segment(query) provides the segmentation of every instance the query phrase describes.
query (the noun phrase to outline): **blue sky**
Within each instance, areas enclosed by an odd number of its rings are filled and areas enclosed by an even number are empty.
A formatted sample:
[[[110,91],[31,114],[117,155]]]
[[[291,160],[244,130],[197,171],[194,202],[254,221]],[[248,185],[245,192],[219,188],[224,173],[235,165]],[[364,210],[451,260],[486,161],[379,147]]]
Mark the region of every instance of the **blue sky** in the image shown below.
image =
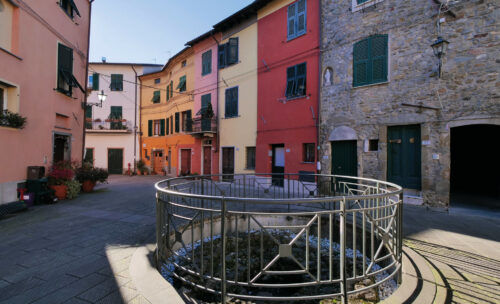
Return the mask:
[[[106,57],[108,62],[132,62],[164,64],[168,59],[182,49],[185,43],[209,30],[211,26],[249,4],[253,0],[95,0],[93,4],[90,49],[90,61],[100,61],[102,57]]]

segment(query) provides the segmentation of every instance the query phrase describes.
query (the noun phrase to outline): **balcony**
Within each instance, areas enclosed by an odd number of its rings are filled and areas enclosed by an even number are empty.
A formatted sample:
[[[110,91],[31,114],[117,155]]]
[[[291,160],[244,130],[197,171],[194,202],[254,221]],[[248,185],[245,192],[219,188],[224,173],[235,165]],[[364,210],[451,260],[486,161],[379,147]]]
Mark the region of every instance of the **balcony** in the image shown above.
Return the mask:
[[[131,122],[123,120],[104,121],[100,121],[86,121],[85,125],[87,133],[130,133],[134,130]]]
[[[194,136],[205,137],[213,137],[213,135],[217,133],[217,117],[208,118],[204,118],[198,117],[193,119],[186,121],[186,133],[190,134]]]

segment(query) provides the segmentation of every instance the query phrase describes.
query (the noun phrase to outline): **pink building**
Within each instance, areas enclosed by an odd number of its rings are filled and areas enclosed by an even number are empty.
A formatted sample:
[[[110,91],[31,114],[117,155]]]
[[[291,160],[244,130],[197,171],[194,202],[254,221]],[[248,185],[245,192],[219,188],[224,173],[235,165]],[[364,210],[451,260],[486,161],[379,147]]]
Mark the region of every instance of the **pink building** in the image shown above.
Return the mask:
[[[0,0],[0,109],[2,113],[0,120],[0,204],[17,200],[17,189],[27,179],[27,166],[41,166],[48,167],[53,161],[64,160],[82,160],[85,119],[82,105],[85,101],[85,94],[88,54],[91,5],[92,0],[67,0],[51,1],[29,0]],[[26,118],[25,125],[20,121],[20,117]]]

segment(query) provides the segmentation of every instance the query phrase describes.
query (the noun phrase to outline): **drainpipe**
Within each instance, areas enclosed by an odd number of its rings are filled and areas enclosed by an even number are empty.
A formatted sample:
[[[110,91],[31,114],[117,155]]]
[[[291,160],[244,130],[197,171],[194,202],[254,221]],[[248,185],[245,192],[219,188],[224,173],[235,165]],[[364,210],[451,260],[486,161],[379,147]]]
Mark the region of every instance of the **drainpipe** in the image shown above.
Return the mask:
[[[321,49],[323,32],[322,29],[322,1],[320,0],[319,3],[319,47],[318,61],[319,69],[318,73],[319,73],[318,93],[318,97],[317,126],[316,133],[317,131],[317,152],[316,150],[317,158],[317,174],[321,173],[321,170],[318,170],[320,166],[321,162],[320,157],[320,139],[321,107],[321,103],[322,97],[321,93],[322,75],[322,56]]]
[[[87,99],[88,95],[86,91],[87,90],[88,82],[89,61],[90,39],[91,17],[92,8],[92,4],[95,0],[90,0],[89,13],[88,35],[87,42],[86,66],[85,83],[84,90],[85,88],[83,107],[83,120],[82,126],[83,124],[83,128],[82,135],[83,133],[82,146],[82,152],[81,161],[83,164],[83,162],[85,155],[85,140],[86,136],[85,111],[87,107]]]
[[[133,65],[131,65],[131,67],[135,74],[135,85],[134,112],[134,157],[133,172],[136,173],[137,147],[137,85],[138,75]]]
[[[220,110],[218,106],[219,104],[219,97],[220,99],[219,92],[219,70],[218,63],[216,64],[217,76],[216,86],[217,98],[217,131],[218,129],[217,135],[216,148],[215,152],[218,153],[218,164],[218,173],[221,174],[222,170],[220,170],[221,168],[222,161],[220,155],[220,135],[221,130],[220,125]],[[217,45],[217,54],[218,54],[219,42],[215,37],[214,37],[213,32],[211,36]]]

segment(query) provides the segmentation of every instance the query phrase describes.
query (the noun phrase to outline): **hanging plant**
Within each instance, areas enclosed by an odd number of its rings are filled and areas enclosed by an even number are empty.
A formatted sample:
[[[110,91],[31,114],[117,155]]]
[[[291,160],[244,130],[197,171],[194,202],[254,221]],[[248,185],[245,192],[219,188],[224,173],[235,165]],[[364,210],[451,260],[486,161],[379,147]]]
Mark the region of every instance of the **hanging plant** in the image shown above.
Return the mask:
[[[25,127],[27,120],[27,118],[20,115],[16,113],[11,112],[7,110],[2,111],[4,112],[0,112],[0,126],[5,126],[19,129],[23,129]]]

